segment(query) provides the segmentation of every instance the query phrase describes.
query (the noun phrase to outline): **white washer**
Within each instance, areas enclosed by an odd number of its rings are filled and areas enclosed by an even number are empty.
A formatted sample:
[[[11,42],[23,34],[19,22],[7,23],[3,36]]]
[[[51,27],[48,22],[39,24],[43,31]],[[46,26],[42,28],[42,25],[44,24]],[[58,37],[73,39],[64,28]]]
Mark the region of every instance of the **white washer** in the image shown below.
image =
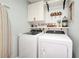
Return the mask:
[[[23,34],[19,35],[19,57],[24,58],[37,58],[37,37],[43,33],[41,33],[37,34],[39,33],[35,34],[27,33],[25,34]]]
[[[39,35],[38,42],[38,58],[72,58],[72,40],[65,34],[56,34],[52,33],[54,34],[48,33],[46,33],[44,34],[40,36]]]

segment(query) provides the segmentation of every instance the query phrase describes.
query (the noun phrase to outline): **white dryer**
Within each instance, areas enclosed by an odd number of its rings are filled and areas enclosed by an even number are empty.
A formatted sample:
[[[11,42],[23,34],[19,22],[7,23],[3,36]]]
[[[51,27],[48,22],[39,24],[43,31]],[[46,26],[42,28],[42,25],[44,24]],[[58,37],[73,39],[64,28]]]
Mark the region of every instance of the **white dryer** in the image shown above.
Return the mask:
[[[40,36],[39,35],[38,42],[38,58],[72,58],[72,40],[65,34],[63,33],[65,32],[59,31],[54,31],[56,32],[52,31],[47,31],[46,33]]]

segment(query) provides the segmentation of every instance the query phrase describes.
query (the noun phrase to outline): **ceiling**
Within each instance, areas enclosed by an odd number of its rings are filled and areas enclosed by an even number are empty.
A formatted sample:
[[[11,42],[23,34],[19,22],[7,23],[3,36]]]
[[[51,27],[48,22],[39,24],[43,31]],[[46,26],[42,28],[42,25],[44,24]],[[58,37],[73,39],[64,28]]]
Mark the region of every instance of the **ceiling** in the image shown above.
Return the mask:
[[[38,1],[42,1],[40,0],[28,0],[29,3],[33,3]]]
[[[39,1],[49,1],[53,3],[50,3],[49,7],[50,6],[54,6],[52,7],[58,6],[62,6],[63,5],[63,1],[65,0],[29,0],[28,1],[29,4],[34,3]],[[68,1],[70,0],[66,0],[67,1],[66,4],[68,7]],[[50,2],[48,2],[48,3],[49,3]]]
[[[28,0],[29,3],[33,3],[39,1],[50,1],[48,0]],[[49,0],[54,2],[59,1],[64,1],[62,0]]]

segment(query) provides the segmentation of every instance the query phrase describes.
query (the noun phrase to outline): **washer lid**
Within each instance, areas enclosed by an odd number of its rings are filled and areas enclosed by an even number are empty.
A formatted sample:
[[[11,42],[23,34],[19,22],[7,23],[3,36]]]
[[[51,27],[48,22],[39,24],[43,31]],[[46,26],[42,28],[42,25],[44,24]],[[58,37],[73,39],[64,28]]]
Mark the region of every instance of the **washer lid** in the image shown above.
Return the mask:
[[[31,30],[31,31],[27,33],[23,33],[25,34],[32,35],[36,35],[42,32],[42,30]]]
[[[41,35],[40,34],[39,39],[46,40],[51,40],[62,41],[67,42],[67,41],[71,42],[71,39],[65,34],[52,34],[46,33]]]

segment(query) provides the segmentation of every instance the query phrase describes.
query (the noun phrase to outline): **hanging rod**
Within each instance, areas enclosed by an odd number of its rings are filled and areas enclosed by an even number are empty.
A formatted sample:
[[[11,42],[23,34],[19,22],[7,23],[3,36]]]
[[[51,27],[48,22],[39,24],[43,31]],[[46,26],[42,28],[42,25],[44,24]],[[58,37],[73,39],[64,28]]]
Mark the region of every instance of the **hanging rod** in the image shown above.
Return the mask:
[[[5,7],[9,9],[11,8],[6,5],[2,5]]]
[[[1,5],[9,9],[10,9],[10,7],[2,3],[0,3],[0,5]]]

